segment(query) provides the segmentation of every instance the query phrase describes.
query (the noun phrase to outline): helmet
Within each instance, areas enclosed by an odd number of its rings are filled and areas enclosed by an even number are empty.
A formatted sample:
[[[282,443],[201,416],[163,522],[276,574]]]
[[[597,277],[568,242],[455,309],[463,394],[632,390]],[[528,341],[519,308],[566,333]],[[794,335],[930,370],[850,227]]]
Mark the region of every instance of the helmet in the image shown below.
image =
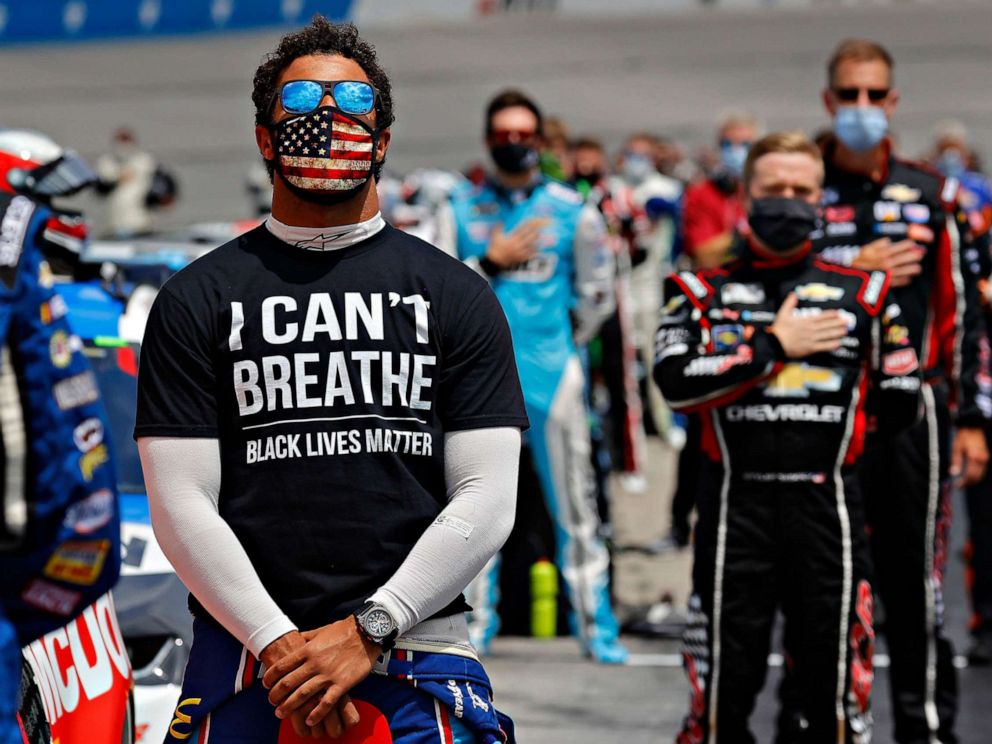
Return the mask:
[[[29,130],[9,129],[0,129],[0,191],[23,194],[46,201],[54,197],[69,196],[94,183],[97,179],[96,175],[84,160],[73,151],[64,149],[50,138],[43,134]]]

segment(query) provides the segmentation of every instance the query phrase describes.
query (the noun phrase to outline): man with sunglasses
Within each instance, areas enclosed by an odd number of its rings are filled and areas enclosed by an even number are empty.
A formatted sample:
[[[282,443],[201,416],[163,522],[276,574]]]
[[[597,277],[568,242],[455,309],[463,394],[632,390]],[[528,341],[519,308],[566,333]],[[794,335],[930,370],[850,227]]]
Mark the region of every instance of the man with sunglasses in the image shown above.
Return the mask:
[[[317,15],[308,27],[284,37],[255,73],[256,141],[274,184],[272,214],[264,224],[205,256],[166,282],[150,314],[140,362],[137,436],[157,538],[191,593],[195,637],[167,742],[195,741],[282,744],[310,735],[397,742],[512,742],[512,724],[494,708],[490,683],[469,641],[462,590],[499,548],[512,526],[521,431],[527,423],[505,318],[486,281],[446,254],[383,223],[374,186],[389,145],[393,114],[390,82],[371,47],[351,24],[338,26]]]
[[[861,268],[889,270],[901,315],[889,329],[924,370],[925,417],[917,426],[896,435],[869,435],[861,472],[870,529],[876,586],[887,613],[886,633],[892,658],[890,675],[897,742],[955,742],[956,683],[950,644],[941,634],[941,578],[946,549],[949,476],[968,485],[980,480],[988,458],[982,424],[992,405],[979,386],[981,345],[985,343],[974,274],[964,257],[972,239],[967,219],[958,205],[958,183],[927,168],[895,157],[887,133],[900,96],[893,86],[893,59],[879,43],[851,39],[840,44],[828,64],[828,86],[822,100],[833,121],[833,134],[825,143],[824,226],[814,246],[829,260]]]
[[[618,639],[619,629],[610,604],[609,554],[601,537],[590,457],[590,435],[585,398],[585,379],[577,350],[613,312],[614,265],[602,216],[572,188],[545,178],[539,170],[543,118],[537,105],[525,94],[510,89],[492,98],[485,113],[485,138],[495,169],[482,184],[454,192],[447,217],[454,244],[446,247],[487,277],[508,316],[531,429],[526,442],[555,530],[558,562],[574,612],[572,625],[585,652],[602,663],[621,663],[627,655]],[[495,560],[473,585],[473,642],[486,649],[500,626],[495,610],[500,566]],[[521,492],[521,503],[535,494]]]

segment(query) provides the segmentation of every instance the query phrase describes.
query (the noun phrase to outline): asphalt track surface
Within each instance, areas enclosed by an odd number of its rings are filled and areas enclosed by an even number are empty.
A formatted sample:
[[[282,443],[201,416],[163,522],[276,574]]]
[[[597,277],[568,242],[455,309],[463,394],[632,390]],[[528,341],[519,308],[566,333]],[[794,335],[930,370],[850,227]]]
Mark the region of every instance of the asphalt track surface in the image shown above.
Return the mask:
[[[904,96],[895,126],[903,152],[914,154],[925,148],[936,121],[953,115],[969,127],[980,151],[992,156],[992,99],[990,91],[992,4],[949,1],[922,5],[887,4],[856,8],[825,3],[813,9],[765,13],[724,11],[678,15],[570,20],[539,16],[490,19],[467,26],[368,29],[392,75],[398,115],[389,162],[400,173],[419,166],[460,167],[481,155],[481,108],[493,92],[510,85],[525,87],[552,113],[563,116],[577,133],[600,135],[614,147],[628,131],[643,129],[668,134],[692,145],[710,141],[719,111],[742,106],[758,112],[770,128],[816,128],[826,124],[819,102],[825,58],[840,38],[857,34],[885,41],[897,58],[897,83]],[[243,179],[255,156],[250,98],[252,71],[279,34],[271,33],[147,42],[113,42],[87,46],[31,47],[0,51],[0,124],[42,129],[90,157],[104,150],[111,130],[122,123],[135,127],[145,146],[178,171],[185,199],[167,219],[171,224],[246,217]],[[687,691],[674,642],[631,640],[636,666],[599,667],[581,658],[572,640],[499,639],[488,665],[497,689],[497,703],[517,719],[521,741],[553,744],[669,742],[686,707]],[[960,735],[965,744],[988,742],[992,723],[992,671],[963,669]],[[964,627],[967,615],[960,558],[964,518],[958,518],[947,583],[947,627],[960,653],[966,646]],[[890,743],[886,670],[881,669],[875,690],[876,742]],[[769,693],[778,675],[774,668],[753,720],[759,742],[771,742],[772,700]]]

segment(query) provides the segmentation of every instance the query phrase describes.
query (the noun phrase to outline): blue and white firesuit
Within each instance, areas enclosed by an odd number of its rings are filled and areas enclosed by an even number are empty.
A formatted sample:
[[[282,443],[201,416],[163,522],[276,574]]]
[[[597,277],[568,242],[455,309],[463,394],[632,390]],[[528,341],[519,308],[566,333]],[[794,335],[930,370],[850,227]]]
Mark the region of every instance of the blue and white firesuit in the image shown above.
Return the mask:
[[[591,337],[614,309],[614,265],[601,215],[573,189],[558,182],[537,178],[527,188],[510,190],[494,182],[460,186],[451,196],[450,213],[441,219],[450,223],[441,247],[478,268],[497,224],[507,233],[530,219],[544,220],[539,239],[539,253],[533,259],[489,278],[508,320],[531,429],[525,435],[556,531],[557,559],[573,609],[572,627],[585,649],[601,662],[623,662],[627,653],[618,642],[618,626],[610,604],[608,551],[600,536],[590,452],[590,432],[584,394],[585,381],[576,346]],[[469,588],[468,599],[475,609],[470,624],[473,643],[484,652],[500,626],[496,612],[499,562],[496,556]]]
[[[22,744],[16,717],[22,646],[70,621],[115,584],[120,564],[119,518],[115,475],[110,459],[109,427],[93,372],[67,322],[65,304],[56,293],[39,246],[50,214],[46,208],[28,197],[0,194],[0,473],[0,503],[3,507],[2,545],[0,549],[0,744]]]

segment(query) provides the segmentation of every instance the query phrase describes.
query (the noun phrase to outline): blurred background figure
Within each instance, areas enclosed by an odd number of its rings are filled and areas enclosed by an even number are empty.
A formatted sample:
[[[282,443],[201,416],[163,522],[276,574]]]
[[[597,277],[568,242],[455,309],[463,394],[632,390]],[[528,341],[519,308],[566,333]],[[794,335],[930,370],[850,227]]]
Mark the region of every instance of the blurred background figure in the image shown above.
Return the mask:
[[[647,434],[661,434],[677,447],[682,446],[684,434],[673,431],[671,414],[657,388],[650,380],[658,311],[662,304],[661,286],[663,278],[671,271],[676,249],[682,185],[677,179],[662,174],[656,166],[659,149],[664,150],[664,141],[646,133],[636,133],[627,138],[617,158],[617,173],[611,178],[610,190],[622,216],[622,236],[627,243],[631,262],[629,293],[631,324],[631,342],[637,353],[637,383],[645,405],[644,423]]]
[[[968,214],[972,229],[979,234],[987,234],[992,224],[992,185],[987,174],[983,170],[979,155],[970,147],[967,129],[962,123],[954,120],[945,120],[936,127],[933,148],[927,159],[929,163],[939,170],[945,177],[956,179],[962,188],[959,197],[962,206]]]
[[[572,146],[572,175],[570,181],[583,197],[588,197],[592,189],[604,184],[609,168],[603,143],[598,139],[588,136],[577,139]]]
[[[959,121],[945,120],[936,126],[934,146],[927,160],[947,177],[960,182],[959,200],[967,215],[978,246],[970,260],[978,262],[982,279],[980,283],[987,328],[992,328],[992,293],[989,280],[992,268],[988,246],[992,224],[992,184],[982,170],[979,157],[970,147],[967,129]],[[970,664],[986,666],[992,664],[992,475],[987,471],[982,481],[966,489],[966,501],[969,525],[966,552],[972,615],[969,625],[972,641],[966,656]],[[986,393],[992,392],[992,379],[986,375],[982,381],[987,387]],[[986,425],[986,439],[992,435],[992,430]],[[988,346],[983,351],[988,357]]]
[[[551,179],[567,182],[571,181],[574,173],[573,156],[570,131],[564,120],[558,117],[548,117],[544,124],[545,129],[544,144],[541,153],[541,172]]]
[[[114,132],[111,143],[111,150],[96,161],[97,190],[105,199],[104,232],[116,238],[127,238],[151,232],[153,225],[153,215],[148,200],[156,173],[157,163],[152,155],[139,149],[135,132],[123,126]]]
[[[683,205],[682,220],[685,252],[695,268],[704,269],[719,265],[727,256],[734,230],[743,224],[745,219],[741,190],[741,176],[749,147],[759,134],[759,123],[751,113],[732,111],[722,115],[718,126],[716,159],[705,178],[687,188]]]
[[[270,177],[263,164],[255,161],[250,167],[245,180],[245,189],[248,196],[251,214],[257,217],[264,217],[271,212],[271,206],[273,186]]]

